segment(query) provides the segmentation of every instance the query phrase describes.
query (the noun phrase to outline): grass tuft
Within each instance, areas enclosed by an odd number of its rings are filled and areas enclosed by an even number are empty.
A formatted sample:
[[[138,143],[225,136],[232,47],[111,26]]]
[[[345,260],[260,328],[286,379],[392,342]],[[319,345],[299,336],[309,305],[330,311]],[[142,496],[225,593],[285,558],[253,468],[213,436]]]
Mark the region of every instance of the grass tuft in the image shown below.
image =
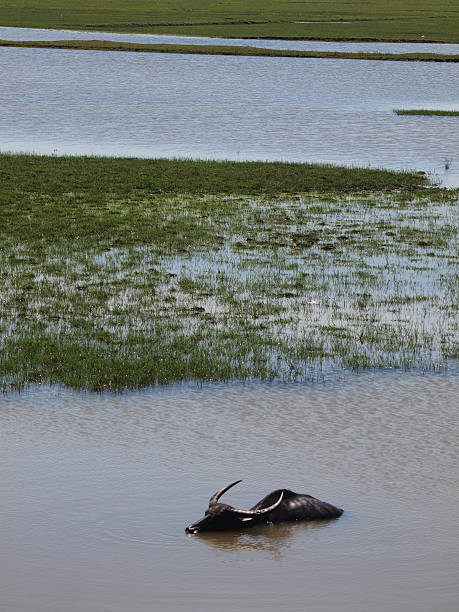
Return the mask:
[[[459,111],[447,110],[439,110],[417,109],[410,109],[412,110],[404,109],[394,109],[394,113],[398,115],[405,115],[438,116],[459,116]]]

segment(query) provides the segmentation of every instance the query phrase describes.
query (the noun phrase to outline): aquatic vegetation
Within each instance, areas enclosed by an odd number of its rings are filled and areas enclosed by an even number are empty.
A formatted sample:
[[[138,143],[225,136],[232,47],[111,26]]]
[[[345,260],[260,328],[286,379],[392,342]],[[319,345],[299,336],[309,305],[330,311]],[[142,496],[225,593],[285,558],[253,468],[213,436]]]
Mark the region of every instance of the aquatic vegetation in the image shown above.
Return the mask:
[[[440,368],[456,354],[457,264],[456,239],[457,192],[440,190],[378,192],[230,195],[165,193],[154,189],[154,172],[140,181],[147,160],[101,160],[101,166],[89,159],[54,158],[53,172],[44,170],[53,160],[26,156],[2,156],[0,196],[0,381],[5,390],[33,382],[62,383],[76,388],[117,390],[183,380],[225,380],[235,378],[298,380],[316,378],[340,368],[395,367]],[[116,169],[127,165],[115,181],[98,171],[113,164]]]
[[[449,110],[439,110],[417,109],[394,109],[394,113],[398,115],[405,115],[438,116],[459,116],[459,111]]]

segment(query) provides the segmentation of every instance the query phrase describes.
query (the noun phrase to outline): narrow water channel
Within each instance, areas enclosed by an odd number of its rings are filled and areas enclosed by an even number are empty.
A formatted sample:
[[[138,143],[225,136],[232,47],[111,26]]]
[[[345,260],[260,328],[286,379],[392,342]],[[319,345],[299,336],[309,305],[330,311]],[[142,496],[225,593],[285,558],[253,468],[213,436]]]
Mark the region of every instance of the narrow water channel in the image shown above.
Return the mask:
[[[310,40],[306,41],[296,40],[274,40],[223,38],[212,38],[208,37],[126,33],[30,28],[21,28],[0,26],[0,39],[10,40],[107,40],[121,42],[131,42],[157,44],[225,45],[232,46],[248,46],[275,49],[334,51],[396,53],[428,53],[459,54],[459,44],[449,43],[426,43],[422,42],[412,43],[370,42],[349,42]]]

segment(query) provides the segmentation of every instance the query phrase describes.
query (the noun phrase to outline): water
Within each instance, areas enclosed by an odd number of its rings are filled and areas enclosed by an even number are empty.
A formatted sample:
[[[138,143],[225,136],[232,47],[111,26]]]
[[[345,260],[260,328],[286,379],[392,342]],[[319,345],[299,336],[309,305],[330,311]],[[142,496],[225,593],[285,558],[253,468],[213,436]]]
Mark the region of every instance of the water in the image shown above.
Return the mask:
[[[319,41],[275,40],[243,39],[235,39],[164,35],[119,33],[88,31],[81,31],[4,27],[0,27],[0,39],[7,40],[107,40],[121,42],[134,42],[148,44],[179,44],[249,46],[274,49],[360,52],[391,53],[432,53],[459,54],[459,44],[441,43],[398,43]]]
[[[403,117],[393,114],[393,108],[457,108],[459,96],[459,72],[455,64],[283,58],[260,58],[143,54],[40,49],[2,48],[0,52],[1,87],[0,92],[0,150],[64,154],[89,154],[155,157],[183,156],[220,159],[305,161],[426,171],[436,174],[444,185],[459,185],[459,131],[456,117]]]
[[[456,530],[458,464],[454,433],[457,426],[458,376],[385,372],[376,374],[344,375],[340,382],[311,385],[220,385],[205,387],[178,387],[121,395],[93,395],[46,388],[0,397],[0,458],[2,486],[0,501],[0,589],[3,609],[13,612],[186,611],[293,610],[336,611],[456,611],[458,594]],[[321,524],[287,524],[234,533],[186,536],[183,528],[201,516],[212,493],[240,477],[245,480],[221,499],[246,509],[272,490],[282,486],[309,493],[346,509],[340,520]]]

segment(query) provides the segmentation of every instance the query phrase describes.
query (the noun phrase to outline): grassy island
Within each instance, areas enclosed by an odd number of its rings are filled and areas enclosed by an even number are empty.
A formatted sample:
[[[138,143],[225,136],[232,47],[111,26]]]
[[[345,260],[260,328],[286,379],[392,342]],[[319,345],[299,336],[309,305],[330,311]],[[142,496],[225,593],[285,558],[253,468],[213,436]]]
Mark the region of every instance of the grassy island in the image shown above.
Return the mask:
[[[1,154],[0,163],[0,384],[4,391],[33,383],[61,383],[77,389],[120,390],[185,380],[271,379],[292,380],[314,379],[333,369],[385,367],[443,368],[458,350],[454,335],[457,300],[455,295],[457,191],[426,189],[427,180],[419,174],[286,163],[220,162],[64,157]]]
[[[246,46],[208,45],[160,44],[145,44],[92,40],[36,41],[18,41],[0,40],[0,46],[55,49],[74,50],[118,51],[131,52],[166,53],[212,55],[227,55],[259,57],[317,58],[328,59],[376,60],[397,61],[459,62],[459,55],[428,53],[400,53],[402,54],[325,51],[280,50]]]

